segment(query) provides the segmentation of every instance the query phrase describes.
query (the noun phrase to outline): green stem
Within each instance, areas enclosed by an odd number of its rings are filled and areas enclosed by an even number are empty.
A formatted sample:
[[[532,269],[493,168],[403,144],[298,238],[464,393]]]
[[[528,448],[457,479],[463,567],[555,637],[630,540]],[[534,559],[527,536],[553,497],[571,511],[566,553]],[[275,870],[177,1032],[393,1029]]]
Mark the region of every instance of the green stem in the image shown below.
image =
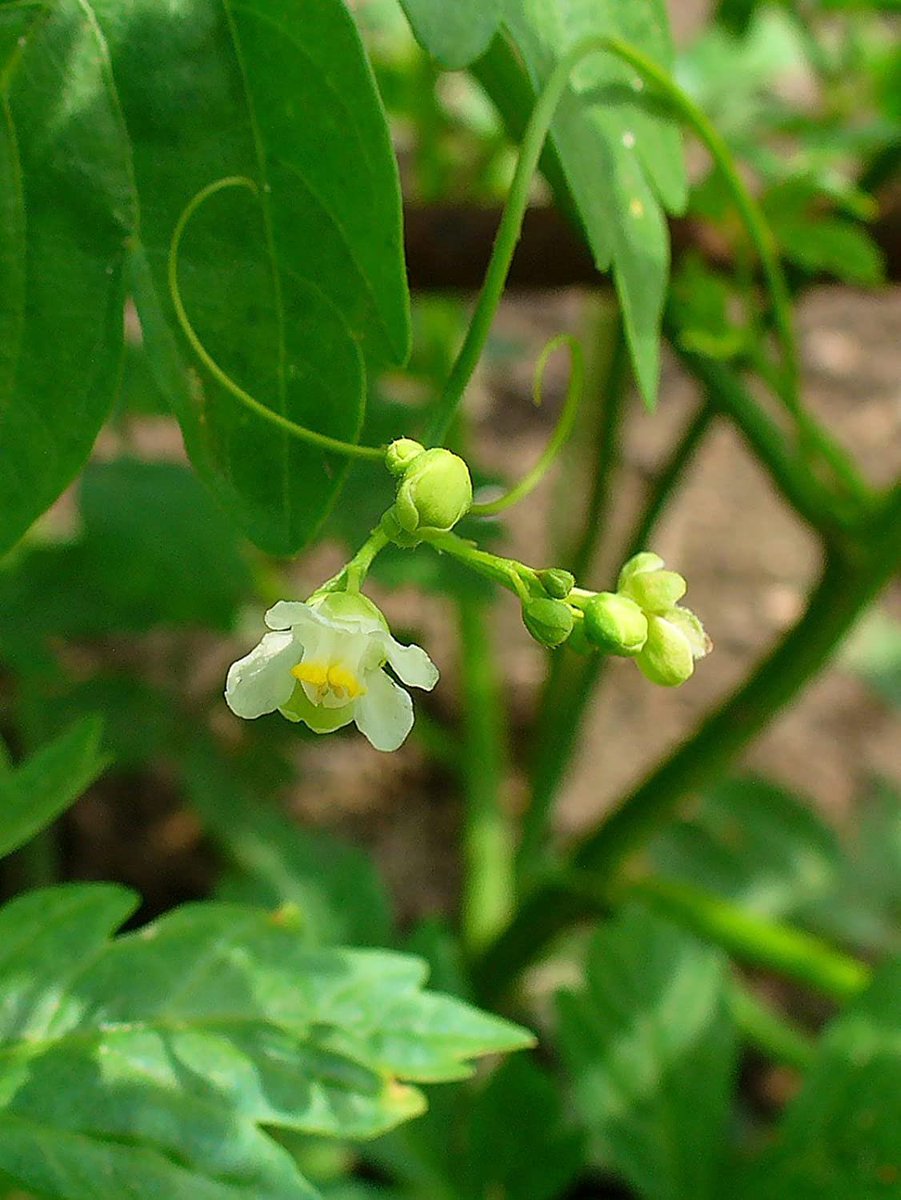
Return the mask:
[[[612,480],[619,458],[619,431],[623,420],[629,375],[629,359],[621,318],[617,315],[612,335],[613,345],[606,362],[597,364],[598,378],[591,381],[591,390],[598,400],[600,419],[597,424],[594,452],[595,468],[592,473],[589,500],[584,516],[582,532],[565,565],[577,579],[586,580],[607,522],[612,496]]]
[[[641,898],[659,912],[727,950],[737,961],[788,977],[839,1002],[850,1001],[868,985],[871,970],[864,964],[840,952],[824,941],[796,928],[754,916],[731,902],[684,883],[652,878],[628,886],[626,894]]]
[[[616,38],[604,36],[592,36],[580,40],[560,61],[550,75],[535,103],[523,135],[519,156],[481,291],[462,345],[449,376],[427,435],[428,444],[440,444],[444,439],[485,347],[493,320],[502,296],[528,204],[532,179],[537,169],[553,117],[573,69],[586,57],[601,52],[611,53],[630,63],[635,69],[694,110],[694,106],[653,62],[639,51]],[[723,151],[738,188],[743,188],[723,143]],[[778,260],[774,259],[768,245],[764,248],[778,273]],[[717,133],[698,109],[700,116],[717,139]],[[793,342],[789,309],[788,326],[791,347]]]
[[[515,485],[506,493],[494,501],[472,504],[469,511],[471,515],[490,516],[506,510],[525,498],[539,484],[555,461],[572,432],[582,394],[584,374],[584,360],[580,344],[570,335],[560,334],[546,344],[536,364],[533,387],[534,401],[537,408],[542,402],[542,386],[544,371],[551,355],[562,346],[566,346],[570,355],[570,372],[566,395],[560,418],[543,452],[535,466]]]
[[[424,543],[439,551],[450,555],[474,571],[510,590],[523,602],[530,598],[530,592],[525,577],[535,573],[512,561],[479,549],[472,543],[450,531],[428,536]]]
[[[739,1030],[745,1041],[754,1046],[775,1062],[803,1071],[808,1070],[816,1055],[816,1043],[804,1030],[765,1003],[755,994],[736,980],[732,982],[728,994],[729,1008]]]
[[[614,880],[627,860],[671,816],[685,794],[707,787],[824,665],[852,624],[897,568],[898,557],[897,528],[901,515],[901,488],[895,488],[874,516],[854,554],[829,553],[822,576],[800,620],[733,695],[704,720],[698,730],[626,797],[600,827],[581,841],[571,855],[572,868],[600,880]],[[496,997],[557,933],[586,914],[586,905],[551,881],[527,895],[508,929],[486,950],[475,971],[484,998]]]
[[[465,873],[462,903],[462,934],[467,951],[477,954],[504,927],[511,914],[513,902],[513,840],[509,820],[501,802],[506,742],[502,706],[488,631],[486,607],[482,601],[464,597],[458,604],[464,712],[461,764],[466,800],[464,836]]]
[[[193,327],[182,300],[178,276],[179,249],[186,227],[197,210],[213,195],[226,188],[243,187],[258,195],[258,189],[253,180],[243,176],[231,176],[216,181],[196,194],[181,213],[173,232],[168,255],[168,280],[171,299],[181,329],[196,356],[220,385],[244,406],[261,418],[291,436],[326,451],[348,457],[384,462],[385,449],[348,443],[299,425],[263,404],[230,378],[207,351]]]
[[[374,559],[389,544],[390,539],[381,526],[377,526],[345,566],[335,575],[319,586],[310,598],[338,591],[346,591],[350,593],[359,593]]]
[[[531,800],[524,819],[519,861],[522,884],[528,885],[527,873],[538,871],[555,796],[578,739],[585,713],[609,661],[601,655],[581,658],[568,654],[559,654],[554,661],[536,719],[537,743],[532,766]],[[710,426],[713,411],[706,405],[690,422],[655,482],[633,532],[625,559],[646,548],[666,503]]]

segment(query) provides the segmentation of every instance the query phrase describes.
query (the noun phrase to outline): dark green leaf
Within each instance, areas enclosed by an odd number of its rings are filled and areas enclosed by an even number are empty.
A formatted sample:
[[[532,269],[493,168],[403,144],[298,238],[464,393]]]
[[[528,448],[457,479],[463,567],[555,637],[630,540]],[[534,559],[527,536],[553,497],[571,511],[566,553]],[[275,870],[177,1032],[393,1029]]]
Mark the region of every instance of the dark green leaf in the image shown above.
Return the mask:
[[[529,1044],[524,1031],[444,996],[422,992],[425,968],[415,959],[374,951],[310,950],[288,924],[238,906],[201,904],[175,911],[152,926],[109,942],[108,935],[134,901],[119,888],[77,886],[32,893],[0,909],[0,1168],[27,1188],[72,1200],[143,1200],[150,1196],[208,1200],[297,1200],[312,1196],[289,1157],[258,1126],[267,1124],[335,1138],[369,1137],[422,1110],[422,1097],[406,1080],[438,1081],[469,1074],[465,1059]]]
[[[146,0],[124,6],[117,0],[96,0],[97,15],[108,37],[134,148],[135,169],[143,205],[143,248],[132,257],[132,282],[148,349],[165,392],[178,412],[192,461],[257,543],[274,553],[292,553],[310,538],[334,499],[347,462],[326,457],[244,410],[199,368],[187,382],[173,338],[163,266],[176,219],[195,194],[223,177],[247,176],[259,186],[256,197],[243,188],[218,193],[194,216],[183,241],[180,274],[185,304],[202,342],[225,370],[260,401],[292,420],[346,441],[358,438],[363,409],[364,367],[404,361],[408,344],[408,299],[403,271],[399,187],[385,119],[354,24],[340,0],[183,0],[174,8]]]
[[[641,909],[631,908],[600,929],[589,952],[587,992],[560,995],[561,1041],[581,1119],[590,1135],[600,1162],[623,1176],[645,1200],[721,1200],[718,1183],[735,1068],[735,1035],[727,1004],[725,962],[716,951]]]
[[[44,747],[18,767],[0,774],[0,856],[4,856],[23,845],[65,811],[99,775],[107,762],[100,750],[101,723],[96,719],[89,719],[78,724],[54,742]]]
[[[822,1039],[819,1054],[806,1079],[802,1093],[788,1106],[776,1146],[746,1172],[732,1194],[743,1200],[892,1200],[901,1195],[901,1009],[901,959],[894,959],[880,968],[867,991],[828,1027]]]
[[[728,780],[707,792],[693,817],[670,827],[651,846],[652,859],[662,873],[725,896],[762,917],[785,918],[807,904],[830,893],[841,869],[842,858],[835,836],[813,811],[812,805],[763,780],[749,778]]]
[[[37,549],[0,580],[0,594],[8,627],[19,629],[24,638],[39,634],[92,635],[124,630],[139,631],[161,624],[185,624],[224,629],[232,624],[237,603],[250,589],[250,571],[230,523],[204,491],[191,471],[175,464],[123,460],[90,466],[84,475],[80,495],[83,529],[81,537],[72,545]]]
[[[59,0],[53,4],[6,4],[0,10],[0,174],[0,434],[0,553],[11,547],[69,483],[87,459],[98,430],[112,407],[118,383],[123,339],[124,268],[126,248],[138,225],[136,196],[128,143],[105,45],[87,2]]]
[[[252,795],[236,776],[234,768],[208,755],[198,755],[189,767],[188,786],[190,797],[211,833],[236,868],[219,886],[223,897],[274,908],[287,904],[297,908],[302,936],[311,944],[388,946],[393,938],[389,900],[371,859],[366,853],[321,831],[304,830]]]
[[[563,1098],[551,1078],[527,1057],[519,1056],[499,1067],[476,1099],[470,1119],[469,1146],[466,1196],[473,1200],[496,1195],[509,1200],[551,1200],[563,1194],[583,1165],[582,1135],[567,1125],[563,1111]]]

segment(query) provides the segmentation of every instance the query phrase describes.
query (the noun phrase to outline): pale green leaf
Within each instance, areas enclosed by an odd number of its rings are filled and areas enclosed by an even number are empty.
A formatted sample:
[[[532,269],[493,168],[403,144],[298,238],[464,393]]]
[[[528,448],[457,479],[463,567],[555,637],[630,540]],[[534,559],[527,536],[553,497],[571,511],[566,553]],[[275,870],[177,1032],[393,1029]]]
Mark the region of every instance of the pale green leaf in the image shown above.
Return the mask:
[[[645,1200],[721,1200],[718,1185],[735,1071],[736,1039],[726,1000],[726,964],[718,952],[639,908],[630,908],[599,930],[589,952],[587,991],[560,996],[561,1041],[579,1112],[600,1163],[621,1174]]]
[[[95,719],[88,719],[79,723],[55,741],[41,749],[15,769],[0,775],[0,858],[23,845],[42,829],[51,823],[74,802],[102,771],[106,761],[100,750],[101,723]]]
[[[313,1196],[289,1157],[258,1126],[268,1125],[336,1138],[368,1138],[423,1110],[422,1096],[409,1082],[459,1078],[469,1073],[468,1058],[529,1044],[524,1031],[445,996],[421,991],[426,968],[413,958],[373,951],[310,950],[289,924],[247,908],[206,903],[179,909],[145,929],[108,941],[108,934],[133,902],[120,888],[77,886],[32,893],[0,911],[0,1170],[36,1191],[73,1200],[145,1200],[149,1196],[289,1200]]]

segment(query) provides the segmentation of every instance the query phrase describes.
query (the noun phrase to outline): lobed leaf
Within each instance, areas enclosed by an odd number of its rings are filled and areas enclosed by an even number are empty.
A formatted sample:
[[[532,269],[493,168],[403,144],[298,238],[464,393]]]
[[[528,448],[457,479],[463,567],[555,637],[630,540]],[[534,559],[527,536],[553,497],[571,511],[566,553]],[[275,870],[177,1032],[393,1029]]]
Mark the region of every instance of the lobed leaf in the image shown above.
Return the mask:
[[[209,903],[179,909],[152,925],[110,941],[108,936],[135,903],[131,894],[115,887],[79,885],[30,893],[0,911],[0,1170],[36,1191],[73,1200],[116,1200],[132,1196],[301,1198],[313,1195],[291,1160],[259,1127],[266,1124],[334,1138],[370,1137],[421,1111],[425,1102],[411,1082],[463,1078],[469,1058],[530,1043],[524,1031],[445,996],[422,992],[425,965],[408,957],[376,951],[310,950],[290,926],[256,910]]]
[[[600,1161],[623,1176],[645,1200],[716,1200],[735,1069],[736,1039],[726,1000],[726,964],[721,954],[640,908],[629,908],[599,930],[589,951],[587,991],[563,994],[559,998],[562,1049],[573,1083],[577,1108]]]

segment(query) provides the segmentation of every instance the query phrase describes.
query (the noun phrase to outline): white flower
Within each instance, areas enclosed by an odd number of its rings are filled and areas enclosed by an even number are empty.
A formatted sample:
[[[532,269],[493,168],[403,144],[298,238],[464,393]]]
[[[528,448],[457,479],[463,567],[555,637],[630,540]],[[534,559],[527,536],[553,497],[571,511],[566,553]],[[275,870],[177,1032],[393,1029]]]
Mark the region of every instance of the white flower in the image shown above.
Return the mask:
[[[404,684],[430,690],[438,680],[438,671],[423,649],[415,645],[403,646],[392,637],[382,613],[365,596],[336,592],[309,603],[280,601],[264,615],[270,631],[249,654],[231,666],[226,681],[225,700],[236,716],[251,719],[278,709],[287,719],[304,722],[317,733],[330,732],[353,722],[377,750],[392,751],[402,744],[413,725],[412,698],[383,670],[387,663]]]

